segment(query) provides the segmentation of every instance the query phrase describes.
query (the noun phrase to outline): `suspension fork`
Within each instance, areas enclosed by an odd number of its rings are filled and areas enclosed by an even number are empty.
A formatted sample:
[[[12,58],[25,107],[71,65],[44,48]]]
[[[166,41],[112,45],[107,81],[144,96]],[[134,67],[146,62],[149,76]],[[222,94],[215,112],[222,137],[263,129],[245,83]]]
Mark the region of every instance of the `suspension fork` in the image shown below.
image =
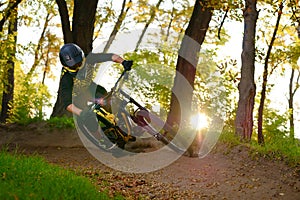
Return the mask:
[[[126,134],[126,140],[129,140],[132,136],[132,129],[133,125],[131,120],[130,122],[130,115],[126,110],[125,108],[128,103],[126,100],[123,100],[120,104],[120,109],[117,114],[117,118],[119,119],[119,124],[118,126],[121,130],[123,132]],[[123,127],[123,131],[122,129]],[[120,121],[121,120],[123,121]]]

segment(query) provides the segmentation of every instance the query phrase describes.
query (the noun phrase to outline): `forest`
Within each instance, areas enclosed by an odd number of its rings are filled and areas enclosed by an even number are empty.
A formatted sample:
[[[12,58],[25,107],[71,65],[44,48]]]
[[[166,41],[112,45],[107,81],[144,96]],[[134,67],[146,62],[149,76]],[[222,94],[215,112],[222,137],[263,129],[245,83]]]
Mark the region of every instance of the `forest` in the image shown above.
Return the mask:
[[[300,58],[300,2],[296,0],[141,0],[57,0],[53,1],[31,0],[0,0],[0,50],[0,111],[0,199],[202,199],[299,199],[300,189]],[[82,95],[86,105],[88,90],[84,86],[96,83],[109,91],[120,80],[117,91],[131,101],[141,103],[145,115],[134,115],[129,123],[122,123],[114,113],[114,106],[123,109],[123,100],[111,105],[112,112],[105,115],[113,121],[113,129],[103,129],[104,134],[123,133],[120,127],[124,125],[131,126],[134,122],[143,124],[128,130],[128,135],[138,133],[141,137],[127,143],[115,155],[110,147],[105,151],[100,148],[103,138],[83,136],[78,125],[80,116],[74,116],[64,108],[60,84],[65,68],[61,63],[59,53],[62,46],[71,43],[78,45],[86,55],[93,53],[114,53],[134,62],[124,79],[122,63],[112,62],[97,63],[85,74],[88,78],[82,81],[74,78],[74,83],[73,100]],[[155,119],[160,119],[158,128],[151,124]],[[155,130],[151,137],[143,137]],[[94,146],[87,145],[94,138]],[[165,133],[155,132],[160,127]],[[97,126],[108,122],[100,120]],[[133,106],[125,109],[135,110]]]
[[[218,112],[224,122],[221,131],[232,131],[244,141],[256,140],[260,144],[280,139],[293,139],[299,137],[299,93],[300,17],[299,0],[261,1],[247,0],[243,1],[235,0],[214,1],[168,0],[147,1],[141,0],[106,1],[91,0],[87,1],[81,0],[32,1],[8,0],[0,3],[1,15],[0,31],[1,43],[1,86],[1,123],[15,123],[26,124],[51,118],[69,116],[62,107],[57,93],[61,68],[58,57],[60,47],[65,43],[76,43],[87,53],[95,51],[120,53],[125,57],[134,61],[132,85],[132,91],[143,97],[144,105],[154,109],[160,109],[163,116],[170,125],[179,124],[181,118],[186,119],[193,113],[200,111],[208,116]],[[175,90],[180,90],[180,103],[174,92]],[[110,76],[117,76],[111,71]]]

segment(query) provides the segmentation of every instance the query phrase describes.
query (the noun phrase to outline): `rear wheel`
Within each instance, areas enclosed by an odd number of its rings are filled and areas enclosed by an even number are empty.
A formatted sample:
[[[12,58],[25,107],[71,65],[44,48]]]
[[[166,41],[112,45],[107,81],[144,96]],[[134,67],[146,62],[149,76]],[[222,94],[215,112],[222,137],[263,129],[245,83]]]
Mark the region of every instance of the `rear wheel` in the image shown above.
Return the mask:
[[[134,116],[132,116],[132,120],[138,125],[148,132],[150,134],[155,137],[158,141],[160,141],[164,144],[169,146],[170,148],[176,152],[182,153],[186,151],[185,150],[174,143],[173,144],[172,139],[169,139],[164,135],[154,128],[151,124],[154,124],[160,126],[158,127],[163,127],[164,131],[168,132],[168,131],[172,130],[167,126],[166,127],[165,122],[155,115],[151,114],[148,110],[144,110],[143,109],[135,111]],[[173,134],[173,136],[175,135],[177,134]]]

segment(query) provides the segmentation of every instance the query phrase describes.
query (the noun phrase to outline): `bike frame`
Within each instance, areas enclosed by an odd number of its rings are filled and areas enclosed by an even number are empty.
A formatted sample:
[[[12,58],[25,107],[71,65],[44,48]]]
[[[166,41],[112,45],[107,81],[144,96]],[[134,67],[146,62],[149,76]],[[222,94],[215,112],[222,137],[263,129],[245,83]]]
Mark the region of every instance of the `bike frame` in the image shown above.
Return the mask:
[[[177,135],[173,131],[171,127],[158,117],[150,112],[147,108],[144,107],[123,90],[121,88],[121,80],[126,81],[128,72],[123,71],[108,95],[104,97],[104,100],[113,99],[110,101],[116,100],[119,104],[119,108],[117,112],[113,114],[104,109],[104,106],[98,103],[99,101],[95,100],[91,109],[95,112],[100,123],[102,123],[102,128],[104,127],[107,129],[113,129],[121,136],[122,140],[126,143],[130,141],[135,141],[135,137],[132,134],[132,130],[134,126],[139,126],[159,141],[160,141],[167,145],[172,149],[177,152],[182,153],[186,151],[183,148],[179,147],[169,139],[166,137],[166,133],[171,133],[172,136]],[[137,108],[133,113],[129,113],[126,109],[127,104],[134,104]],[[157,129],[150,124],[152,123],[162,128],[163,133],[161,133]],[[123,120],[121,125],[117,123],[118,119]],[[122,147],[125,144],[121,144]]]

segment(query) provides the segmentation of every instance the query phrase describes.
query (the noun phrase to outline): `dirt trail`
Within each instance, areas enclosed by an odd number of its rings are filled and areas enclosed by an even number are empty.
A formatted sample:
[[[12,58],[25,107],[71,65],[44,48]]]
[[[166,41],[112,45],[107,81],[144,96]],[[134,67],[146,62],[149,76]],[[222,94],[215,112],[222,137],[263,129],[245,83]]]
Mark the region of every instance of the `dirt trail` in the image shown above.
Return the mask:
[[[112,194],[121,194],[130,199],[138,199],[138,197],[143,197],[143,199],[244,199],[248,200],[267,199],[300,200],[300,174],[299,169],[293,169],[278,161],[273,161],[263,158],[250,158],[246,147],[239,146],[229,149],[224,145],[218,145],[209,155],[202,159],[183,156],[169,166],[154,172],[142,174],[123,173],[107,167],[94,158],[83,146],[75,130],[50,130],[41,126],[38,128],[33,126],[23,130],[13,127],[9,129],[0,127],[0,146],[8,146],[10,150],[17,149],[26,154],[38,154],[44,157],[48,162],[68,168],[80,170],[87,176],[96,180],[95,184],[99,185],[99,190],[105,190]]]

